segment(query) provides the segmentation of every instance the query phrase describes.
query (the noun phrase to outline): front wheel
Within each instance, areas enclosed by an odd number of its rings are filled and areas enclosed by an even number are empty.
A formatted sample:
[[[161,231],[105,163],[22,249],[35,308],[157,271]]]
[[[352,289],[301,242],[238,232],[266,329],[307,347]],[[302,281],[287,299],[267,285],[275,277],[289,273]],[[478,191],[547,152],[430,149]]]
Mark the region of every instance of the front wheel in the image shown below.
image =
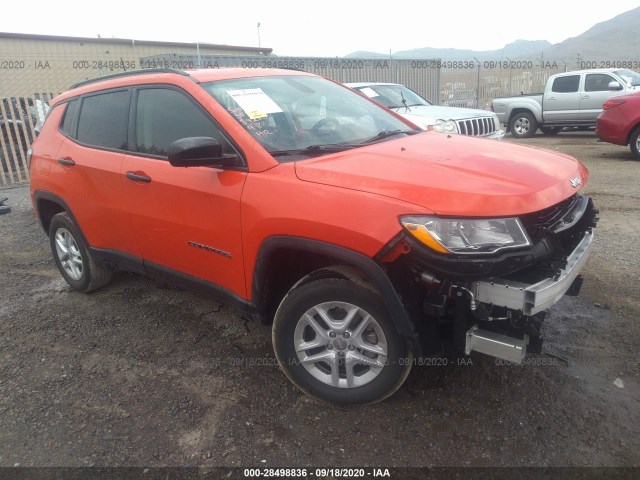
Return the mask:
[[[534,135],[538,127],[538,122],[532,114],[528,112],[520,112],[513,116],[510,123],[510,131],[513,136],[517,138],[528,138]]]
[[[635,158],[635,159],[640,160],[640,125],[632,134],[630,138],[630,147],[631,151]]]
[[[273,343],[276,356],[283,371],[296,386],[306,393],[322,400],[343,404],[359,405],[375,403],[388,397],[400,388],[410,371],[413,361],[412,354],[407,343],[397,332],[378,293],[374,290],[342,278],[322,278],[296,286],[285,296],[276,313],[273,325]]]

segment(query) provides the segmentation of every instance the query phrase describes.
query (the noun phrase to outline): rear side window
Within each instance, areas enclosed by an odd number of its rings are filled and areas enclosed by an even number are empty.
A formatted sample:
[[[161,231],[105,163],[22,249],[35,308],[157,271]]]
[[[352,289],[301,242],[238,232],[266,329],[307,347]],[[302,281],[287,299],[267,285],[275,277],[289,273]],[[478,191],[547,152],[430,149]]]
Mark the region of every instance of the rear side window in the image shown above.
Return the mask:
[[[125,150],[127,146],[128,123],[130,99],[130,91],[119,91],[84,97],[79,116],[77,137],[78,141],[85,144],[104,148]]]
[[[558,93],[569,93],[578,92],[580,80],[580,75],[570,75],[556,78],[553,83],[552,87],[552,91]]]
[[[140,90],[138,94],[136,116],[136,150],[141,153],[167,157],[169,145],[176,140],[189,137],[211,137],[216,139],[221,143],[224,153],[234,153],[233,149],[223,136],[212,120],[192,101],[184,94],[172,89],[158,88]]]
[[[77,99],[71,101],[67,104],[63,119],[61,123],[60,131],[67,136],[74,137],[75,132],[72,131],[73,124],[76,114],[79,102]]]

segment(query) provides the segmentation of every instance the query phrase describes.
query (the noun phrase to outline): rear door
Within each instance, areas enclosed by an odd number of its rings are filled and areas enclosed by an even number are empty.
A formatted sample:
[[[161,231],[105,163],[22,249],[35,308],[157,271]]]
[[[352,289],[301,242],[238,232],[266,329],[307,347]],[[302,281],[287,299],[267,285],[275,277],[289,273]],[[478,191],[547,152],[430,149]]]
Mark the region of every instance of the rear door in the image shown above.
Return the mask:
[[[126,210],[126,202],[123,197],[122,165],[128,145],[128,127],[131,93],[130,89],[119,89],[88,95],[68,102],[59,130],[65,137],[51,169],[52,180],[67,203],[89,243],[92,247],[129,253],[133,255],[137,253]]]
[[[581,115],[581,119],[595,123],[597,117],[602,110],[604,101],[609,97],[624,92],[610,90],[608,86],[611,82],[619,80],[606,73],[590,73],[585,75],[584,90],[582,93],[580,105]]]
[[[224,153],[239,153],[237,149],[202,105],[183,90],[170,86],[147,86],[138,88],[135,93],[130,136],[133,140],[132,152],[125,157],[121,173],[125,183],[125,193],[131,218],[131,224],[147,269],[150,273],[176,275],[189,279],[195,278],[218,285],[238,296],[246,297],[242,256],[240,202],[247,169],[239,168],[226,170],[208,167],[173,167],[167,160],[167,149],[174,140],[190,137],[214,137],[222,144]]]
[[[579,90],[581,78],[580,74],[557,76],[548,87],[544,97],[544,117],[545,123],[551,123],[558,124],[579,121],[580,117],[580,94]]]

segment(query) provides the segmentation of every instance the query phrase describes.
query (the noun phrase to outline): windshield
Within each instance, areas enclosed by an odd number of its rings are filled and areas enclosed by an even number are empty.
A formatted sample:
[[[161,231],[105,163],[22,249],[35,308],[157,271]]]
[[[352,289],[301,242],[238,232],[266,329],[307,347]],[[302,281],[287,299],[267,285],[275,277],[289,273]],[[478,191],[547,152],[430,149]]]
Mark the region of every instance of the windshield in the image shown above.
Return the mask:
[[[274,76],[246,78],[209,82],[201,85],[210,94],[268,151],[280,160],[287,160],[286,154],[316,155],[352,148],[401,134],[415,133],[409,126],[382,108],[370,102],[346,88],[320,77],[298,76]]]
[[[430,105],[430,103],[415,92],[402,85],[370,85],[366,86],[355,87],[355,89],[372,99],[382,104],[388,108],[398,108],[415,106]]]
[[[617,70],[614,72],[624,80],[626,81],[628,85],[633,86],[640,86],[640,74],[630,70],[625,69],[623,70]]]

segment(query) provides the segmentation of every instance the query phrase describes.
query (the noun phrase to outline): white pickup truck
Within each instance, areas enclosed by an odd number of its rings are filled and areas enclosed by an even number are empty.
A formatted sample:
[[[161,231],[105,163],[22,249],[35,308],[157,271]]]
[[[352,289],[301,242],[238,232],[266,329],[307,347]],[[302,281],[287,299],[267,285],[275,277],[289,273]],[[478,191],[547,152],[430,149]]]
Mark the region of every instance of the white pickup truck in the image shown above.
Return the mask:
[[[626,69],[595,69],[569,72],[554,75],[549,78],[544,93],[497,98],[492,101],[491,108],[514,137],[519,138],[532,137],[539,127],[543,133],[551,135],[558,133],[563,127],[594,127],[605,100],[609,97],[640,90],[640,74]]]

